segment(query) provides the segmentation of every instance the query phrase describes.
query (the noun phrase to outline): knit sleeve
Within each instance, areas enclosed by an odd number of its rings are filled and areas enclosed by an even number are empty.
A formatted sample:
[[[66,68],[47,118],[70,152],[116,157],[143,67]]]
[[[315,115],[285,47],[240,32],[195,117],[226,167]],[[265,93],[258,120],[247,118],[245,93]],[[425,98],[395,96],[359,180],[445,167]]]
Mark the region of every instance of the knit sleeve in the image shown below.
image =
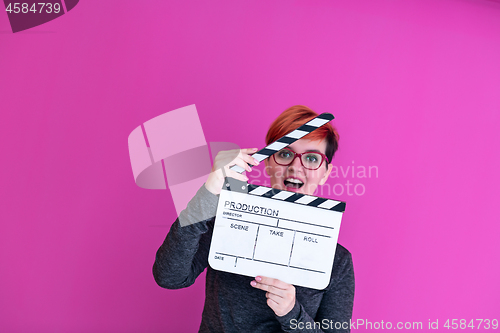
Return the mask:
[[[165,288],[172,289],[184,288],[193,284],[195,280],[208,265],[208,257],[215,214],[218,201],[218,197],[209,192],[203,185],[198,192],[188,204],[186,209],[182,211],[178,218],[172,225],[163,243],[157,251],[153,268],[153,275],[158,285]]]

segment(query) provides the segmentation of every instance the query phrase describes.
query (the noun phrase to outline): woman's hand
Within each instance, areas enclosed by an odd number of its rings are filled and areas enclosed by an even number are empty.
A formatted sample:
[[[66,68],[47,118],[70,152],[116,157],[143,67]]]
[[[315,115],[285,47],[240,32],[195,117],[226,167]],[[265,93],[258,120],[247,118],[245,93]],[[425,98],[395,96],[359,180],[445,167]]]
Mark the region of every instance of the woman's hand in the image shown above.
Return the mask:
[[[285,315],[291,311],[295,305],[295,287],[280,280],[267,277],[256,276],[255,280],[251,281],[251,285],[256,288],[267,291],[266,295],[267,301],[268,306],[274,311],[276,315],[280,317]]]
[[[213,194],[220,194],[224,181],[224,176],[222,170],[223,167],[226,176],[243,181],[248,181],[248,177],[228,168],[234,165],[237,165],[249,172],[253,169],[248,164],[256,165],[260,164],[257,160],[250,156],[258,150],[258,148],[250,148],[248,149],[221,151],[218,153],[214,160],[214,164],[211,172],[204,186]]]

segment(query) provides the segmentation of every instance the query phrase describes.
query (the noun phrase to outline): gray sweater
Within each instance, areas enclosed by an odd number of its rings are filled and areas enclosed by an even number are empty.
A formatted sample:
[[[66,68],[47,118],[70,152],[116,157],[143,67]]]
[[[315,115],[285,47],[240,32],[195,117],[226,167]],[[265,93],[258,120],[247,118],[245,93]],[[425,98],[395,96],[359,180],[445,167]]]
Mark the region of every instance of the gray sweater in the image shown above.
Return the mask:
[[[354,291],[354,274],[351,253],[338,243],[329,285],[324,290],[318,290],[296,286],[296,302],[294,308],[287,314],[281,317],[276,316],[273,311],[266,303],[265,292],[251,286],[252,277],[245,276],[214,270],[208,264],[208,257],[218,201],[218,197],[202,186],[195,196],[173,224],[163,243],[158,250],[153,268],[153,274],[156,282],[162,287],[170,289],[189,287],[206,267],[206,298],[199,332],[260,332],[264,333],[275,332],[350,332],[350,322],[352,314]]]

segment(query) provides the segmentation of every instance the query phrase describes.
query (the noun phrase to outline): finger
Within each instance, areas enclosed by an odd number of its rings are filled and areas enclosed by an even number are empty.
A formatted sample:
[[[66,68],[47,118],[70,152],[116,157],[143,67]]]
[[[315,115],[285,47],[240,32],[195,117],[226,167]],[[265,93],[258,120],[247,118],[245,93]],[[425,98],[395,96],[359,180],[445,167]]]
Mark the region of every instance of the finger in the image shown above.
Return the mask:
[[[249,172],[252,171],[251,167],[249,166],[247,162],[240,157],[239,156],[233,160],[228,166],[231,167],[234,165],[238,165],[239,166],[245,170]]]
[[[286,296],[286,290],[280,289],[276,287],[271,285],[270,287],[269,285],[267,289],[269,294],[275,295],[280,298],[285,298]]]
[[[275,287],[271,285],[269,285],[263,284],[252,280],[251,285],[254,287],[262,290],[267,291],[266,296],[266,298],[269,293],[269,295],[273,295],[274,299],[283,298],[285,298],[286,294],[286,291]]]
[[[267,301],[267,305],[274,311],[276,311],[279,305],[277,302],[272,299],[268,298]]]
[[[248,155],[255,153],[258,149],[256,148],[251,148],[247,149],[236,149],[224,151],[219,151],[214,159],[220,163],[217,164],[223,164],[225,165],[229,163],[237,157],[243,154]]]
[[[215,158],[214,162],[213,171],[223,167],[228,166],[238,165],[247,171],[252,171],[248,165],[248,164],[257,165],[258,161],[249,155],[250,154],[255,152],[258,148],[252,148],[248,149],[244,149],[240,150],[240,149],[224,151],[219,152]],[[242,160],[239,163],[238,160]]]
[[[251,156],[246,154],[242,154],[241,157],[242,160],[246,163],[251,166],[256,166],[260,164],[260,162],[256,159]]]
[[[276,288],[284,290],[288,289],[293,286],[289,284],[282,281],[278,279],[262,276],[258,276],[254,279],[258,282],[262,284],[264,284],[276,287]]]
[[[258,152],[258,148],[247,148],[245,149],[241,149],[240,152],[247,154],[252,154],[256,152],[257,150]]]
[[[265,291],[269,291],[267,290],[271,287],[268,285],[262,284],[254,280],[249,283],[254,287],[258,289],[264,290]]]
[[[283,296],[276,294],[273,293],[268,291],[266,294],[266,298],[269,298],[273,300],[277,303],[279,304],[284,298]]]
[[[242,150],[239,156],[242,159],[247,163],[254,166],[258,165],[260,162],[249,154],[250,153],[247,153]]]

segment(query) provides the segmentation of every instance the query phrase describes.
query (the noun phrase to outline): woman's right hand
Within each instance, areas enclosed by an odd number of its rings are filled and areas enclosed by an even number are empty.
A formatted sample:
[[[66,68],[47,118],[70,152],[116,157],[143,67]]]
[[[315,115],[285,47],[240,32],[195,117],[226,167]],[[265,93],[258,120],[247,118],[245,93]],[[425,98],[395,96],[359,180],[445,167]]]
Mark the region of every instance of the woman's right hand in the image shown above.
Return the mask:
[[[248,148],[248,149],[221,151],[218,153],[214,160],[214,164],[211,172],[204,186],[212,193],[216,195],[220,194],[224,181],[224,175],[221,168],[223,168],[226,176],[243,181],[248,181],[248,177],[235,171],[230,169],[233,165],[237,165],[249,172],[252,170],[249,164],[256,166],[260,163],[249,155],[257,152],[258,148]]]

